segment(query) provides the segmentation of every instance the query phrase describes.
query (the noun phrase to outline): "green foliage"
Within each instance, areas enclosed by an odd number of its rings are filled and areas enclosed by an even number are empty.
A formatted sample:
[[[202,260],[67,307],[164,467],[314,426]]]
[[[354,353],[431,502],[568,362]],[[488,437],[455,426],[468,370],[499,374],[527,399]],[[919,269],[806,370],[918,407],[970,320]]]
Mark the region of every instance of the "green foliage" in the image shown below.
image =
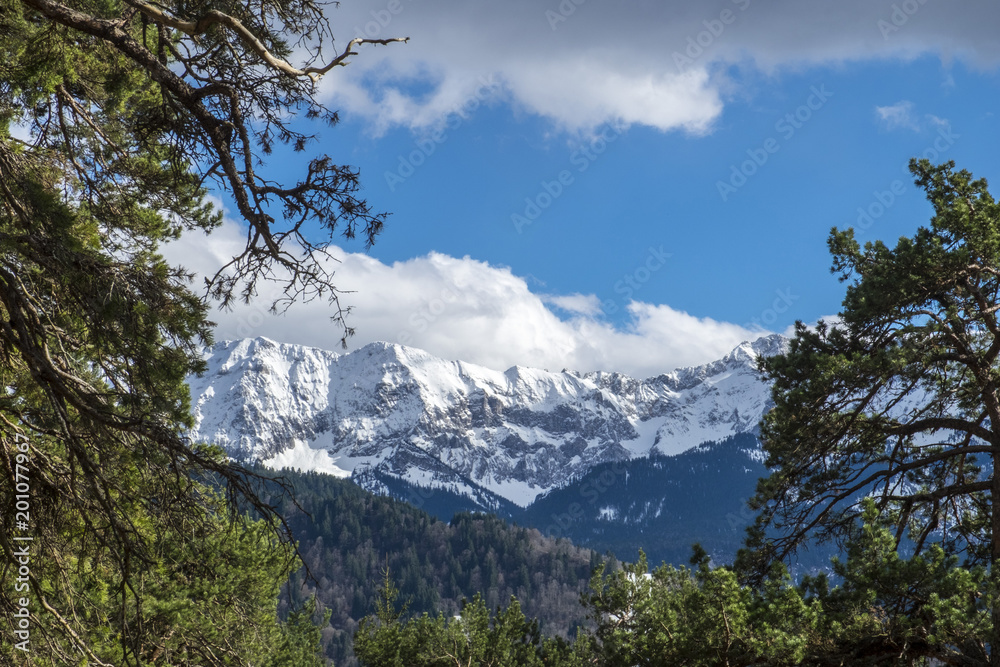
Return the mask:
[[[610,569],[603,565],[594,570],[590,592],[581,599],[596,625],[578,633],[574,643],[542,637],[536,621],[526,620],[516,599],[491,615],[479,595],[456,616],[425,614],[409,618],[398,604],[399,594],[386,570],[375,613],[363,619],[355,636],[355,654],[366,667],[470,665],[599,665],[603,667],[630,667],[790,665],[917,665],[936,659],[948,664],[989,665],[985,637],[988,630],[993,587],[984,568],[964,568],[935,544],[924,554],[905,559],[897,553],[891,531],[879,519],[873,502],[868,502],[845,561],[834,559],[833,572],[838,584],[832,586],[826,574],[806,577],[796,586],[783,566],[777,564],[757,587],[742,586],[730,567],[712,567],[706,554],[696,546],[692,569],[663,565],[649,573],[644,553],[635,564]]]
[[[137,506],[131,519],[146,553],[126,574],[117,568],[114,558],[80,531],[45,535],[58,543],[51,550],[58,560],[32,559],[31,568],[35,586],[25,594],[33,609],[30,650],[22,654],[13,648],[9,630],[0,640],[0,652],[26,657],[25,665],[62,665],[74,654],[95,664],[188,665],[247,665],[270,664],[274,667],[325,666],[319,647],[319,626],[311,621],[315,606],[309,604],[280,624],[276,613],[280,586],[297,561],[291,545],[277,540],[275,529],[264,520],[233,520],[222,496],[199,483],[188,489],[201,511],[189,511],[184,518],[170,517],[169,521]]]
[[[573,667],[585,665],[591,648],[586,639],[573,646],[560,639],[543,639],[539,633],[537,621],[527,621],[518,602],[513,597],[508,607],[491,614],[480,595],[465,605],[458,616],[447,618],[442,614],[432,617],[427,614],[401,622],[399,610],[394,610],[395,591],[388,581],[380,593],[379,614],[363,619],[355,636],[355,653],[365,667],[447,667],[451,665],[464,665],[484,667],[537,667],[546,666]]]
[[[281,636],[275,647],[275,651],[270,657],[269,667],[327,667],[327,661],[323,655],[321,643],[322,629],[328,625],[331,612],[328,610],[322,614],[322,618],[316,619],[317,602],[315,597],[310,597],[302,608],[290,613],[286,622],[280,625]]]
[[[929,225],[890,247],[879,240],[859,245],[852,230],[832,230],[829,240],[834,270],[848,285],[839,322],[808,328],[799,323],[787,354],[762,360],[761,367],[774,382],[774,406],[760,427],[771,475],[760,483],[753,505],[762,511],[741,561],[745,575],[759,580],[770,562],[787,558],[809,539],[830,540],[854,550],[866,544],[883,580],[865,589],[858,579],[857,590],[894,599],[884,633],[888,643],[903,646],[949,636],[941,627],[978,627],[988,643],[996,645],[1000,630],[1000,607],[993,605],[988,628],[965,613],[963,622],[941,620],[959,615],[957,592],[935,589],[924,581],[932,573],[950,586],[974,588],[988,600],[982,585],[958,581],[953,559],[958,557],[980,583],[984,575],[976,567],[993,567],[1000,559],[998,484],[1000,465],[1000,321],[1000,207],[988,190],[987,183],[950,163],[938,166],[912,160],[910,169],[935,210]],[[880,546],[856,531],[866,507],[878,517],[878,527],[891,530]],[[905,565],[889,556],[899,548],[916,554]],[[900,597],[898,590],[908,586],[927,594]],[[990,650],[992,664],[1000,664],[1000,651]]]
[[[286,498],[279,507],[299,541],[301,556],[315,578],[309,581],[302,570],[292,576],[286,589],[291,605],[302,604],[303,596],[315,595],[319,607],[331,613],[331,626],[324,630],[322,642],[327,655],[340,667],[357,665],[350,643],[362,617],[373,613],[380,617],[386,570],[393,572],[390,584],[398,590],[398,610],[405,617],[442,613],[448,618],[461,613],[463,602],[479,595],[490,610],[515,596],[525,614],[538,619],[540,632],[565,638],[586,621],[586,612],[579,604],[579,595],[585,588],[598,554],[572,546],[567,540],[546,539],[536,531],[509,525],[492,515],[459,513],[449,522],[440,521],[403,502],[370,494],[350,482],[322,474],[282,471],[281,475],[294,488],[301,511]]]
[[[839,582],[832,590],[825,576],[804,579],[801,585],[803,591],[822,604],[824,611],[822,619],[825,640],[814,650],[828,661],[840,660],[852,664],[892,664],[924,657],[947,661],[958,660],[966,664],[988,664],[985,640],[991,627],[989,608],[993,595],[988,573],[984,567],[961,567],[956,556],[948,556],[940,544],[933,544],[923,553],[907,559],[900,556],[891,530],[879,517],[874,500],[864,501],[863,522],[849,545],[845,562],[834,558],[833,571]]]
[[[804,600],[785,572],[779,569],[761,590],[740,587],[734,571],[725,567],[710,568],[708,556],[696,549],[694,570],[663,565],[649,574],[644,554],[633,564],[606,575],[602,567],[597,570],[591,584],[593,593],[584,601],[598,621],[596,636],[600,641],[601,664],[611,667],[641,666],[704,665],[796,664],[801,662],[818,634],[822,606]]]
[[[207,288],[222,301],[252,296],[257,278],[283,272],[289,282],[285,296],[337,294],[314,256],[285,252],[308,220],[351,236],[358,230],[371,242],[383,221],[354,196],[357,173],[322,156],[308,163],[304,181],[288,189],[257,174],[263,149],[280,140],[302,149],[306,138],[286,126],[296,110],[320,118],[324,110],[312,97],[315,79],[282,61],[296,44],[315,55],[330,34],[320,6],[308,0],[266,0],[156,3],[110,0],[0,0],[0,506],[0,559],[16,563],[14,535],[31,537],[30,576],[16,592],[6,565],[0,595],[0,651],[41,665],[254,664],[283,655],[286,662],[307,660],[313,636],[300,617],[283,631],[275,619],[276,590],[293,564],[287,535],[257,494],[255,475],[184,436],[192,421],[186,377],[203,369],[202,347],[211,341],[207,302],[190,290],[188,273],[165,262],[157,249],[183,232],[207,233],[222,221],[208,200],[208,186],[226,188],[244,224],[254,229],[246,248]],[[31,653],[10,653],[21,598],[30,601]],[[14,495],[29,495],[27,517],[15,531]],[[227,496],[222,500],[198,482],[207,475],[218,479]],[[305,250],[321,251],[325,242],[305,242]]]
[[[988,553],[991,481],[976,459],[996,457],[1000,443],[989,423],[1000,407],[994,386],[1000,375],[1000,332],[994,308],[1000,294],[1000,211],[983,180],[973,180],[967,171],[954,171],[951,163],[934,168],[924,161],[910,167],[935,209],[930,227],[921,227],[913,238],[901,238],[893,250],[878,240],[859,247],[852,230],[831,232],[829,243],[834,260],[833,269],[852,282],[845,297],[840,323],[808,329],[800,325],[788,353],[762,361],[763,368],[774,381],[775,408],[765,418],[761,431],[774,473],[761,485],[756,502],[764,510],[763,523],[783,530],[790,538],[776,541],[779,556],[789,553],[810,525],[821,529],[821,536],[846,536],[860,513],[858,498],[871,493],[881,514],[897,525],[897,541],[907,529],[919,549],[935,530],[945,530],[950,545],[976,562],[988,562],[998,555]]]
[[[806,577],[796,586],[780,563],[754,587],[740,585],[732,568],[710,566],[707,556],[696,546],[693,570],[664,565],[648,574],[645,558],[608,574],[599,567],[591,583],[592,593],[583,600],[597,622],[593,646],[595,663],[611,667],[691,665],[927,665],[932,658],[946,664],[989,665],[987,640],[991,624],[990,610],[996,591],[985,568],[964,568],[937,543],[923,553],[906,559],[898,553],[892,532],[878,516],[874,501],[868,500],[844,561],[834,558],[832,571],[837,584],[832,586],[826,573]]]

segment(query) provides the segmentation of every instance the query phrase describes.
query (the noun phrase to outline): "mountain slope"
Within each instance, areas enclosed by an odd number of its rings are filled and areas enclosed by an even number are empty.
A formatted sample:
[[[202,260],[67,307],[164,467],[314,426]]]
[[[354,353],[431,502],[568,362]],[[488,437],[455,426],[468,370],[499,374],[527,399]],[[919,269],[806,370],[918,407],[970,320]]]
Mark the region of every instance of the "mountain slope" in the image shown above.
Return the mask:
[[[345,355],[261,338],[219,343],[206,352],[209,369],[202,377],[189,379],[197,424],[191,436],[220,444],[235,458],[261,460],[271,467],[291,466],[356,478],[381,489],[396,481],[418,488],[442,491],[471,499],[476,506],[493,510],[507,506],[527,507],[540,495],[570,483],[596,465],[660,454],[678,454],[702,443],[752,431],[769,404],[769,390],[756,373],[755,357],[780,352],[786,341],[777,335],[742,344],[720,361],[640,380],[618,373],[560,373],[517,367],[501,372],[461,362],[444,361],[417,349],[377,342]]]
[[[370,494],[349,481],[318,474],[283,471],[282,478],[294,489],[298,507],[283,496],[278,509],[288,520],[311,578],[303,569],[293,575],[282,598],[280,612],[285,613],[315,593],[321,610],[330,610],[332,620],[321,636],[324,651],[337,667],[356,667],[351,640],[361,618],[374,612],[377,593],[387,569],[410,615],[441,612],[452,616],[461,610],[463,600],[481,594],[490,608],[508,604],[512,594],[518,597],[527,616],[539,618],[544,633],[570,637],[576,627],[587,622],[578,598],[587,586],[592,569],[600,560],[594,552],[575,547],[566,540],[545,539],[538,531],[510,526],[498,518],[482,514],[460,513],[444,522],[403,502]]]
[[[684,564],[690,557],[692,544],[699,542],[717,563],[729,562],[741,545],[753,516],[746,506],[747,499],[753,495],[758,478],[767,474],[759,444],[754,434],[744,433],[713,443],[705,443],[675,456],[658,455],[596,466],[579,479],[540,498],[515,518],[520,524],[534,526],[549,537],[568,537],[576,544],[604,552],[610,551],[623,560],[634,561],[640,548],[645,551],[651,564],[667,563]]]

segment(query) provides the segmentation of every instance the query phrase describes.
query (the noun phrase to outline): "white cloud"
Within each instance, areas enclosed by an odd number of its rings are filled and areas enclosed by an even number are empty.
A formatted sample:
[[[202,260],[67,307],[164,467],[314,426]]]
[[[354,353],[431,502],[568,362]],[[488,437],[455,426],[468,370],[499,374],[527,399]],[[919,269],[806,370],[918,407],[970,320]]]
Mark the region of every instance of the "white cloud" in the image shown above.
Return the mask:
[[[695,134],[704,133],[723,109],[718,92],[709,85],[708,74],[700,69],[684,73],[632,71],[615,67],[596,59],[567,59],[561,62],[523,63],[524,72],[516,76],[507,76],[509,88],[514,98],[529,111],[549,118],[561,125],[574,130],[594,128],[606,122],[628,125],[637,124],[666,129],[681,128]]]
[[[928,121],[936,128],[942,129],[946,129],[951,127],[951,123],[946,119],[930,114],[928,114],[927,117]]]
[[[919,121],[914,112],[914,104],[910,101],[902,101],[893,105],[876,107],[876,113],[883,125],[888,130],[901,129],[907,129],[915,131],[919,131],[920,127]]]
[[[833,314],[818,317],[813,321],[804,324],[808,330],[815,331],[817,326],[821,321],[830,327],[839,326],[843,326],[843,320],[840,314]],[[795,337],[796,329],[796,324],[791,324],[781,334],[789,338]]]
[[[938,130],[950,128],[951,124],[948,119],[931,114],[926,114],[922,117],[916,112],[914,104],[910,101],[904,100],[892,105],[875,107],[876,114],[883,128],[888,131],[898,130],[906,130],[917,132],[924,130]]]
[[[357,291],[344,296],[344,303],[354,306],[348,323],[358,331],[348,342],[352,350],[374,340],[397,342],[423,349],[446,359],[459,359],[497,369],[520,365],[559,370],[566,368],[582,371],[615,370],[645,378],[681,367],[700,364],[720,358],[744,340],[752,340],[764,333],[732,324],[694,316],[667,306],[633,302],[627,306],[632,319],[627,327],[621,329],[602,319],[596,295],[543,296],[531,292],[525,280],[506,269],[467,257],[457,258],[437,253],[387,265],[367,255],[333,250],[338,259],[338,288]],[[218,340],[257,336],[329,349],[338,349],[342,331],[330,321],[329,306],[319,301],[296,304],[282,316],[270,315],[266,308],[277,289],[264,284],[256,304],[212,313]],[[168,260],[204,274],[215,270],[246,240],[238,227],[228,222],[207,239],[192,234],[164,249]],[[570,319],[561,319],[548,305],[572,313]]]
[[[593,317],[598,316],[602,313],[602,307],[600,299],[595,295],[572,294],[574,295],[542,295],[543,302],[551,304],[560,309],[573,314]]]
[[[914,12],[904,11],[898,0],[846,0],[836,3],[814,0],[668,0],[644,3],[576,2],[549,0],[459,3],[436,0],[357,0],[330,11],[339,45],[358,35],[379,38],[408,35],[410,43],[363,48],[350,66],[329,74],[323,88],[337,108],[369,118],[377,132],[392,126],[427,127],[475,96],[482,77],[494,76],[505,88],[499,95],[524,110],[552,119],[559,127],[587,130],[606,122],[636,123],[664,130],[708,131],[723,109],[727,65],[748,65],[769,73],[782,68],[878,59],[913,59],[931,53],[946,62],[957,59],[982,67],[994,67],[1000,60],[1000,42],[994,38],[1000,5],[989,0],[967,0],[959,11],[946,2],[914,3]]]

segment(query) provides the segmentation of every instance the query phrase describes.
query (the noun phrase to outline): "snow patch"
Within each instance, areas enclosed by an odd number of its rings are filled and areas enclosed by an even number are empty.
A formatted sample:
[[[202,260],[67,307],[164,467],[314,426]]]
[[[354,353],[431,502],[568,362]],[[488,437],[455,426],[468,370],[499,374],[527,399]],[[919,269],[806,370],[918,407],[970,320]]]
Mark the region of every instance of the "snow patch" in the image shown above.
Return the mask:
[[[315,471],[330,474],[340,478],[349,477],[351,472],[336,465],[328,450],[324,449],[315,449],[311,447],[304,441],[296,440],[292,447],[281,452],[262,462],[267,467],[278,470],[286,468],[302,471]]]
[[[600,520],[611,521],[616,521],[618,517],[618,509],[614,507],[610,506],[599,508],[598,517]]]

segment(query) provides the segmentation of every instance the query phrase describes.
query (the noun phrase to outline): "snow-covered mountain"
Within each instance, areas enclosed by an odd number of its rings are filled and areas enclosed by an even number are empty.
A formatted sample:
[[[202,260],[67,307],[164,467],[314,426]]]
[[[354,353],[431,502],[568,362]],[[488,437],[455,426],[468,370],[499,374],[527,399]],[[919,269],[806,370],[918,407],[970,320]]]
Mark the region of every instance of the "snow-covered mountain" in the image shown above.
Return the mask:
[[[222,445],[235,458],[261,460],[273,467],[289,466],[351,476],[369,486],[378,486],[379,480],[396,479],[416,487],[446,490],[488,506],[483,498],[491,495],[525,508],[539,496],[582,476],[592,465],[654,454],[677,454],[703,443],[753,431],[769,403],[769,387],[761,380],[755,366],[756,356],[780,353],[787,342],[778,335],[743,344],[716,362],[640,380],[618,373],[557,373],[517,366],[501,372],[458,361],[446,361],[414,348],[375,342],[346,355],[259,338],[220,343],[206,351],[209,371],[189,380],[196,421],[193,437]]]

